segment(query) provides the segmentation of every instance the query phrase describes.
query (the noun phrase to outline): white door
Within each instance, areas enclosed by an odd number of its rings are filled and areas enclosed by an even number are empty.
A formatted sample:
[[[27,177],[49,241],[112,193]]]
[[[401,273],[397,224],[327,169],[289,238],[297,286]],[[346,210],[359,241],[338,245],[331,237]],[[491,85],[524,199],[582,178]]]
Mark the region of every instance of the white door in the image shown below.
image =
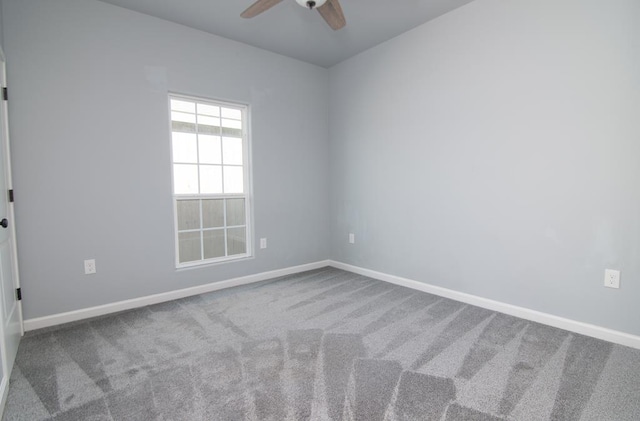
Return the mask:
[[[8,390],[9,378],[23,331],[21,309],[21,303],[17,298],[17,291],[19,287],[13,209],[13,204],[9,199],[9,190],[12,189],[11,178],[9,138],[7,114],[7,102],[4,98],[4,89],[6,85],[6,70],[4,56],[0,49],[0,83],[3,89],[0,93],[0,222],[0,357],[1,361],[0,368],[1,373],[0,390],[1,395],[0,408],[0,418],[4,407]]]

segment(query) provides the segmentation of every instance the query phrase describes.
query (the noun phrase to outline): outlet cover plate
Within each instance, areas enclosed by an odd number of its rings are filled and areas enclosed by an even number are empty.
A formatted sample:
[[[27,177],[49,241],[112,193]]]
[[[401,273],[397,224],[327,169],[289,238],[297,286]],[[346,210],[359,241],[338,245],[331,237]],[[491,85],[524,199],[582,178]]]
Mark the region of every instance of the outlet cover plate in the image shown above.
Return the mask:
[[[96,266],[95,259],[91,259],[87,260],[84,260],[84,264],[85,274],[95,274],[96,272]]]
[[[607,269],[606,268],[605,273],[604,285],[605,287],[614,288],[620,288],[620,271],[617,270]]]

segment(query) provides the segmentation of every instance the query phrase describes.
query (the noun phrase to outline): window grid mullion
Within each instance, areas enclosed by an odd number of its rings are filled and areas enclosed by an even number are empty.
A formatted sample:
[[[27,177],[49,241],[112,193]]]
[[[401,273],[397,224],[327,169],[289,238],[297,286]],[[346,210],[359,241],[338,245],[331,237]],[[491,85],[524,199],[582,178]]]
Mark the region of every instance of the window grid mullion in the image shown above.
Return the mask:
[[[199,144],[199,124],[197,108],[197,104],[198,103],[194,102],[195,110],[195,115],[194,113],[195,120],[195,124],[196,146],[196,161],[198,180],[198,193],[202,192],[201,191],[200,169]]]
[[[200,199],[199,202],[199,231],[200,235],[201,255],[201,260],[204,260],[205,256],[204,255],[204,245],[203,214],[203,206],[202,199]]]
[[[233,199],[235,198],[242,199],[246,197],[244,194],[232,193],[230,194],[209,194],[195,195],[191,194],[187,195],[174,195],[175,199],[181,201],[188,200],[211,199]]]
[[[228,256],[228,242],[227,238],[228,238],[227,216],[227,200],[223,198],[223,220],[224,240],[225,252],[225,256]]]
[[[224,165],[225,165],[224,161],[224,157],[223,152],[224,154],[223,139],[222,133],[221,131],[220,138],[220,158],[221,166],[220,164],[221,174],[221,180],[222,184],[221,188],[223,193],[225,192],[225,185],[224,180],[225,182],[225,176]]]
[[[201,185],[201,172],[199,144],[199,122],[198,107],[197,102],[194,101],[195,113],[194,117],[195,117],[196,152],[196,158],[198,181],[198,193],[202,192]],[[200,250],[200,260],[205,260],[204,249],[204,242],[203,219],[203,209],[202,198],[198,199],[199,209],[199,228]]]

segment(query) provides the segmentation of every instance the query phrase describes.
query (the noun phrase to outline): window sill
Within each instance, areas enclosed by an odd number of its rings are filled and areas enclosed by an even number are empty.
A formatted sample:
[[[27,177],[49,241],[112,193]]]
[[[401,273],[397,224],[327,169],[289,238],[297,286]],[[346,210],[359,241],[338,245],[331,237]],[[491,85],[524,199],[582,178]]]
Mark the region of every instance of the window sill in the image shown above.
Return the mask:
[[[243,262],[254,259],[256,257],[251,254],[245,254],[238,257],[235,256],[230,258],[226,258],[222,260],[208,261],[202,261],[192,262],[180,264],[175,268],[177,272],[185,271],[195,269],[210,267],[239,262]]]

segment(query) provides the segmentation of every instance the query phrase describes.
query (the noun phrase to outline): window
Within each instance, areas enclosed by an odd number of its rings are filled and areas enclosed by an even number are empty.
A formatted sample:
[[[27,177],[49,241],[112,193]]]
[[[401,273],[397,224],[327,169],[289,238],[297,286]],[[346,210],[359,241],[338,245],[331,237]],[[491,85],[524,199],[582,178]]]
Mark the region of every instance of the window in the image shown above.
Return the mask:
[[[176,95],[170,95],[173,180],[176,248],[176,266],[181,267],[232,260],[251,256],[250,201],[250,183],[248,159],[247,106]]]

